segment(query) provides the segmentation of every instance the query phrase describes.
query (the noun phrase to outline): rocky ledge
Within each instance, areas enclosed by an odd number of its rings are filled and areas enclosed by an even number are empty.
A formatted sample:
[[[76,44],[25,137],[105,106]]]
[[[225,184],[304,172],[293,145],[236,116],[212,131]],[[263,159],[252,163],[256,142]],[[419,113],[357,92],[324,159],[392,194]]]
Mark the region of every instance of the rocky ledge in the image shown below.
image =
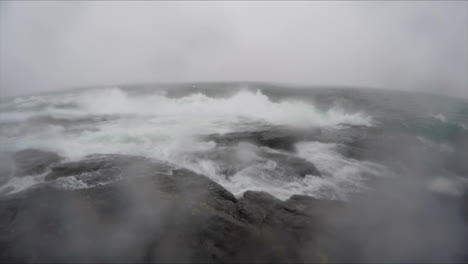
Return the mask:
[[[353,203],[319,200],[306,196],[295,195],[284,201],[279,200],[267,193],[250,191],[237,198],[221,186],[204,176],[168,163],[141,157],[121,155],[91,155],[79,161],[63,162],[60,158],[44,152],[35,152],[33,163],[41,173],[46,166],[49,172],[43,176],[46,181],[28,190],[0,197],[0,262],[10,263],[21,262],[45,262],[49,263],[82,262],[132,263],[136,262],[191,263],[271,262],[313,263],[370,261],[375,262],[383,259],[391,261],[403,260],[411,262],[467,260],[467,256],[461,245],[454,260],[453,246],[445,242],[453,240],[453,233],[460,230],[450,228],[456,225],[447,220],[452,211],[458,210],[459,204],[448,200],[439,206],[446,211],[434,211],[433,203],[427,208],[408,200],[403,203],[394,194],[395,187],[377,199],[367,199]],[[408,240],[398,233],[424,230],[425,238]],[[435,241],[428,246],[442,250],[428,252],[426,247],[419,246],[425,241]],[[15,156],[20,162],[27,163],[27,151]],[[447,256],[440,253],[449,252]]]
[[[190,262],[285,262],[320,261],[321,253],[315,244],[314,237],[323,219],[317,212],[340,206],[340,202],[323,202],[310,197],[294,196],[286,201],[281,201],[266,193],[247,191],[239,200],[220,185],[204,176],[167,163],[134,156],[116,155],[93,155],[79,161],[58,163],[59,158],[45,152],[31,151],[35,156],[34,163],[41,172],[46,164],[51,171],[45,176],[46,181],[28,190],[0,198],[0,262]],[[17,155],[24,164],[28,150]],[[81,183],[75,186],[70,183]]]

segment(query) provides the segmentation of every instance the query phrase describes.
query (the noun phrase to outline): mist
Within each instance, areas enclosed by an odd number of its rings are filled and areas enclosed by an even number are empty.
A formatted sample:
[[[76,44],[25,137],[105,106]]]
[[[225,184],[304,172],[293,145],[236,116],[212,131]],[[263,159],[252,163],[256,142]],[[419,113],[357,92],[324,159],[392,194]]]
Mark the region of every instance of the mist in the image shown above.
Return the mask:
[[[428,92],[468,98],[468,3],[463,1],[417,2],[252,2],[76,2],[1,2],[0,7],[0,77],[1,95],[6,96],[85,86],[112,85],[135,83],[213,81],[261,81],[313,85],[352,86]]]
[[[300,1],[296,2],[134,1],[29,1],[7,2],[0,2],[0,263],[118,262],[129,263],[468,263],[468,13],[468,1]]]

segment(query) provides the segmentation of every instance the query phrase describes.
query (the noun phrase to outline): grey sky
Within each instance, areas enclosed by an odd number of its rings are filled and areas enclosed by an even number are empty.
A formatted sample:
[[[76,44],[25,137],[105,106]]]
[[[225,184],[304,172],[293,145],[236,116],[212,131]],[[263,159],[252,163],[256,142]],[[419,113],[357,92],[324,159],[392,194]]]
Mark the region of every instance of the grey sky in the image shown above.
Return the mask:
[[[468,2],[371,1],[350,2],[104,2],[1,2],[0,7],[0,71],[1,95],[10,95],[77,86],[139,82],[250,80],[333,85],[362,86],[425,91],[468,97]]]

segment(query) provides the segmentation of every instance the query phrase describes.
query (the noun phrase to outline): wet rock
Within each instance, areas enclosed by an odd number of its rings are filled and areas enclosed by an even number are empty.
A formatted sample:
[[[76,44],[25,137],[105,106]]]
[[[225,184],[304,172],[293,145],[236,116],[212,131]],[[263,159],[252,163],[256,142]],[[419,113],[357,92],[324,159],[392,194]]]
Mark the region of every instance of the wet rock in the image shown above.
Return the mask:
[[[323,201],[306,196],[302,199],[290,199],[284,202],[267,193],[263,192],[247,191],[239,202],[239,209],[242,216],[250,222],[255,224],[266,225],[273,227],[281,227],[281,229],[285,228],[291,231],[296,228],[303,229],[312,228],[318,219],[319,218],[311,218],[312,214],[306,213],[315,210],[311,204],[312,203],[320,204]]]
[[[264,223],[274,207],[280,205],[281,201],[269,194],[264,192],[247,191],[243,194],[243,198],[240,200],[239,207],[239,211],[242,217],[251,223],[256,224],[260,224]]]
[[[81,161],[63,163],[55,166],[49,179],[57,179],[68,176],[93,173],[112,174],[117,172],[110,168],[119,168],[124,176],[119,180],[89,188],[72,190],[58,187],[50,181],[35,188],[0,198],[0,262],[221,262],[303,262],[301,244],[313,240],[318,220],[311,214],[306,214],[292,204],[281,201],[266,193],[248,192],[239,200],[220,185],[202,175],[161,162],[138,157],[119,155],[92,155]],[[318,260],[314,254],[308,261]]]
[[[0,151],[0,185],[1,185],[7,182],[13,175],[15,168],[14,161],[11,156],[11,153],[3,152]]]
[[[13,157],[16,166],[15,175],[16,176],[34,175],[44,173],[48,167],[61,161],[63,159],[58,155],[51,152],[34,149],[27,149],[14,153]]]
[[[258,226],[265,237],[276,249],[280,254],[281,262],[316,262],[320,261],[320,249],[317,245],[317,239],[319,235],[323,231],[324,223],[328,221],[319,213],[311,213],[315,208],[306,206],[301,202],[283,202],[266,193],[260,192],[248,192],[244,193],[243,198],[239,200],[239,208],[241,216],[254,226]],[[306,256],[303,252],[307,252]]]
[[[288,207],[291,210],[296,210],[300,212],[309,216],[320,218],[325,218],[330,215],[336,210],[340,209],[344,206],[344,202],[336,200],[321,200],[305,195],[294,195],[284,202],[284,206]]]
[[[243,246],[242,240],[234,241],[224,241],[231,236],[242,235],[247,238],[251,232],[246,226],[229,215],[235,206],[236,199],[220,186],[208,180],[203,179],[188,171],[180,171],[171,177],[154,171],[150,176],[124,180],[88,189],[74,190],[63,190],[50,185],[44,185],[34,189],[5,198],[0,201],[1,237],[0,260],[4,261],[25,262],[103,261],[107,262],[124,261],[137,262],[171,260],[189,260],[194,258],[194,253],[201,260],[215,256],[223,259],[227,253],[218,244],[223,242],[223,247]],[[188,255],[180,259],[179,251],[186,251]],[[213,228],[225,233],[216,233]],[[196,178],[188,181],[191,175]],[[178,245],[181,240],[185,244]],[[231,249],[234,254],[238,250]],[[211,232],[209,237],[205,232]]]
[[[82,160],[74,162],[68,162],[57,164],[51,168],[51,172],[45,176],[45,180],[53,180],[61,177],[76,176],[83,178],[93,178],[98,179],[113,178],[131,176],[135,174],[144,175],[149,172],[155,167],[160,171],[165,171],[169,170],[169,166],[161,162],[154,162],[142,157],[112,154],[113,155],[93,155],[87,156]]]

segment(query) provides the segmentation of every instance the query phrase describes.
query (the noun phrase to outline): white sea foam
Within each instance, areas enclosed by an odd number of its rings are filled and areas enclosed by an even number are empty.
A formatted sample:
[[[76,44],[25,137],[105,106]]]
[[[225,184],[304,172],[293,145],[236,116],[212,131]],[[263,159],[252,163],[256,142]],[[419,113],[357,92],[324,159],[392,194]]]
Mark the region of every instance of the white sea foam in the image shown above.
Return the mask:
[[[346,199],[351,194],[359,192],[366,188],[366,181],[371,177],[381,177],[385,175],[391,175],[384,166],[374,163],[366,161],[361,161],[347,158],[339,153],[340,144],[313,142],[304,142],[296,144],[298,155],[311,162],[315,165],[323,175],[322,179],[315,177],[310,177],[306,178],[307,185],[314,187],[304,191],[304,194],[315,196],[319,198]]]
[[[446,116],[440,113],[436,115],[432,115],[432,117],[440,121],[441,122],[445,123],[446,121],[447,123],[447,119]]]
[[[84,131],[79,134],[69,135],[62,129],[55,127],[47,127],[41,130],[37,129],[28,135],[21,138],[8,139],[7,145],[17,148],[35,147],[49,149],[70,157],[79,157],[87,154],[98,153],[115,153],[144,154],[159,158],[178,145],[189,146],[193,136],[214,133],[223,133],[236,130],[237,125],[248,121],[268,123],[275,125],[308,126],[336,126],[343,123],[359,125],[371,125],[372,118],[363,113],[346,113],[338,109],[331,109],[327,111],[321,111],[311,104],[290,101],[274,102],[260,92],[242,91],[230,98],[214,98],[201,94],[193,94],[179,98],[169,98],[160,94],[156,94],[144,96],[130,96],[118,88],[109,88],[98,90],[88,91],[74,95],[64,95],[48,98],[56,103],[73,103],[77,105],[78,109],[64,109],[49,107],[41,111],[21,113],[21,117],[16,116],[16,112],[2,116],[10,120],[17,118],[23,120],[35,115],[48,115],[53,117],[68,118],[73,119],[80,116],[86,116],[92,114],[115,114],[129,117],[108,122],[98,123],[93,131]]]
[[[75,190],[80,189],[85,189],[90,187],[84,182],[80,180],[73,176],[69,176],[67,177],[63,177],[58,179],[53,183],[55,187],[63,189]]]
[[[37,185],[43,182],[44,182],[45,173],[40,175],[31,175],[19,177],[13,177],[9,179],[9,181],[4,184],[5,185],[0,186],[0,193],[11,194],[19,192],[27,189]]]
[[[241,91],[229,98],[213,98],[200,93],[191,94],[180,98],[171,98],[159,93],[142,96],[130,96],[119,88],[108,88],[83,92],[75,95],[59,95],[55,97],[49,96],[47,100],[51,106],[42,113],[34,112],[23,112],[23,116],[31,116],[35,114],[61,115],[88,114],[128,114],[151,115],[159,117],[171,116],[186,119],[194,118],[203,120],[232,119],[246,118],[258,121],[262,120],[275,124],[317,126],[336,125],[342,123],[361,125],[370,125],[372,118],[362,113],[345,113],[336,107],[324,112],[319,110],[311,104],[295,101],[274,102],[260,92]],[[80,109],[74,110],[57,108],[52,106],[59,103],[64,104],[75,103]],[[41,98],[41,102],[46,100]]]
[[[118,119],[93,124],[95,129],[71,133],[59,125],[48,125],[36,128],[31,133],[5,137],[1,135],[0,146],[11,151],[28,148],[38,148],[56,152],[72,160],[96,153],[113,153],[141,155],[168,161],[182,166],[195,167],[237,195],[247,190],[265,190],[282,199],[294,194],[303,194],[332,199],[345,198],[347,192],[362,188],[361,172],[375,170],[374,165],[346,160],[331,148],[307,143],[299,144],[299,155],[312,161],[324,174],[324,178],[309,176],[299,181],[291,181],[273,180],[269,174],[275,165],[273,161],[260,163],[241,171],[228,180],[216,174],[216,163],[206,161],[194,166],[183,162],[184,153],[209,149],[214,147],[214,142],[200,142],[194,138],[198,135],[236,131],[241,125],[254,124],[286,125],[296,127],[336,127],[341,124],[362,125],[372,125],[372,118],[364,113],[347,113],[338,108],[332,108],[326,111],[320,110],[312,104],[300,101],[273,101],[260,92],[242,91],[228,98],[215,98],[199,93],[192,94],[178,98],[170,98],[163,94],[137,95],[130,95],[118,88],[96,89],[73,94],[48,96],[47,98],[30,98],[23,100],[18,99],[15,103],[29,106],[47,101],[50,105],[37,111],[8,112],[3,118],[10,121],[24,121],[31,117],[44,115],[69,119],[91,115],[110,114],[120,116]],[[86,188],[86,184],[74,178],[66,178],[58,183],[71,188]],[[74,104],[72,108],[58,108],[57,104]],[[322,157],[312,153],[321,151]]]
[[[222,169],[217,161],[200,159],[193,161],[179,160],[179,163],[199,173],[206,175],[222,185],[236,196],[240,196],[247,190],[265,191],[280,199],[284,200],[295,194],[300,194],[307,195],[322,199],[331,199],[346,200],[351,194],[359,192],[367,188],[366,181],[371,177],[378,177],[389,174],[385,167],[374,163],[349,159],[341,155],[338,150],[339,145],[314,142],[301,142],[296,145],[298,152],[298,156],[303,158],[313,163],[321,173],[321,177],[314,175],[307,175],[303,179],[290,177],[287,175],[278,175],[281,171],[276,169],[277,164],[273,160],[256,162],[239,171],[234,175],[227,178],[221,173]],[[255,146],[244,147],[243,152],[248,151],[255,152]],[[259,159],[253,153],[247,153],[251,160]],[[295,155],[285,153],[285,155]]]

